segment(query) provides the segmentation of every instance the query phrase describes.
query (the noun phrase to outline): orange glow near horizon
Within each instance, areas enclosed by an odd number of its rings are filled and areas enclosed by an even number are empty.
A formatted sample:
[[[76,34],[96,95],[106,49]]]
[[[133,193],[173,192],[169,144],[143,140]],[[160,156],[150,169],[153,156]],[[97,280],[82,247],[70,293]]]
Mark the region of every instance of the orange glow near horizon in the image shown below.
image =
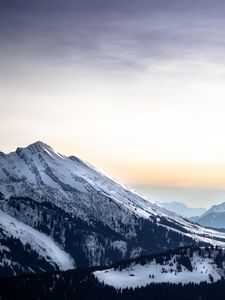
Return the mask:
[[[149,157],[143,155],[139,157],[131,154],[135,154],[131,152],[133,151],[122,154],[122,152],[119,160],[114,151],[107,151],[93,147],[92,151],[86,151],[85,146],[83,146],[69,142],[59,143],[58,138],[57,140],[43,141],[50,145],[56,151],[62,154],[68,155],[74,155],[89,163],[106,174],[129,185],[141,185],[145,186],[152,185],[158,186],[185,187],[225,188],[225,163],[217,163],[216,161],[209,163],[203,161],[200,163],[188,163],[178,160],[157,161],[151,161]],[[0,150],[8,153],[16,150],[15,148],[8,147]],[[18,146],[26,147],[29,144],[36,141],[31,141]]]
[[[225,188],[225,166],[222,167],[218,165],[177,165],[156,165],[152,164],[148,165],[114,165],[116,164],[103,169],[107,171],[109,170],[111,175],[116,178],[120,179],[127,184],[142,185],[146,186],[151,185],[159,186],[184,187],[196,187],[213,188],[217,188],[221,189]]]
[[[55,81],[54,89],[45,86],[37,90],[27,89],[25,77],[20,79],[25,81],[21,88],[15,87],[8,89],[4,88],[0,113],[1,123],[0,130],[1,142],[1,151],[6,152],[14,151],[16,147],[25,146],[38,140],[45,142],[61,153],[67,155],[74,155],[89,162],[110,175],[126,183],[131,183],[182,186],[200,186],[225,187],[225,138],[224,134],[225,122],[225,93],[223,69],[219,64],[198,63],[188,64],[182,61],[175,61],[153,67],[149,66],[142,73],[122,78],[111,75],[104,77],[102,73],[89,74],[79,77],[77,72],[59,82]],[[44,85],[47,81],[47,77],[54,78],[50,67],[43,76]],[[76,76],[76,86],[74,83],[73,76]]]

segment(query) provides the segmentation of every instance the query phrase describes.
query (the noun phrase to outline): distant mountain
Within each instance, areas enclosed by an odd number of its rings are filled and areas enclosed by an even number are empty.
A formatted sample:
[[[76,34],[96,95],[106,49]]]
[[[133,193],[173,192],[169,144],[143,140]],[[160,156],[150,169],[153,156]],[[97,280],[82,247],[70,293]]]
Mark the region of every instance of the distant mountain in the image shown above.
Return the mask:
[[[225,228],[225,202],[221,203],[222,204],[212,206],[212,207],[208,210],[201,216],[195,220],[197,223],[207,227],[218,228]]]
[[[188,218],[199,216],[200,216],[208,210],[204,208],[195,208],[189,207],[185,204],[181,202],[174,201],[172,202],[163,202],[165,203],[159,202],[159,204],[170,211],[171,211],[183,217]]]
[[[56,152],[49,146],[41,142],[37,142],[25,148],[19,148],[14,152],[8,154],[0,153],[0,276],[13,275],[30,272],[35,273],[49,271],[101,265],[109,265],[114,262],[152,253],[160,252],[182,246],[196,244],[211,244],[225,247],[225,234],[201,227],[155,204],[98,171],[93,167],[74,156],[67,157]]]

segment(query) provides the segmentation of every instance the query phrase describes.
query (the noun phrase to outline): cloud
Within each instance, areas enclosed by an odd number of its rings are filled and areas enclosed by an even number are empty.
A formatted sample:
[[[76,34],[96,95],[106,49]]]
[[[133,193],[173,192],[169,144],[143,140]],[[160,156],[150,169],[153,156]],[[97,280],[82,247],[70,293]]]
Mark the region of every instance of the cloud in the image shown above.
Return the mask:
[[[224,31],[225,19],[221,7],[225,6],[221,1],[215,1],[212,6],[210,1],[160,1],[140,1],[130,0],[102,1],[98,0],[90,1],[23,1],[4,1],[0,0],[0,15],[1,19],[0,40],[3,45],[1,52],[5,52],[9,55],[26,59],[40,60],[55,64],[72,64],[76,66],[82,65],[93,69],[102,69],[110,71],[134,70],[139,71],[157,63],[173,59],[180,60],[190,60],[194,57],[202,57],[213,60],[223,60],[223,55],[225,43],[225,35]]]

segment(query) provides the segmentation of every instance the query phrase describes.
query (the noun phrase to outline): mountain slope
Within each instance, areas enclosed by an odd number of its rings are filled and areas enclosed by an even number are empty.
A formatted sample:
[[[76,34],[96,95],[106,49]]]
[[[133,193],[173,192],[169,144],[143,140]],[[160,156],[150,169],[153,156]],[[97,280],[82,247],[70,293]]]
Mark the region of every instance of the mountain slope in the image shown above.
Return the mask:
[[[37,142],[25,148],[19,148],[14,152],[8,154],[0,153],[0,209],[10,216],[48,236],[65,252],[73,259],[77,267],[100,265],[109,265],[113,262],[134,257],[140,255],[159,252],[181,246],[199,243],[209,243],[221,246],[225,246],[225,234],[203,228],[153,203],[96,170],[88,164],[73,156],[67,157],[56,152],[49,146],[41,142]]]
[[[114,231],[107,226],[99,222],[95,221],[89,223],[79,218],[72,217],[60,208],[49,202],[42,202],[40,203],[30,198],[16,197],[12,197],[9,199],[2,199],[0,202],[0,206],[8,215],[12,215],[17,219],[31,226],[37,230],[44,233],[49,236],[67,252],[73,257],[77,267],[81,267],[105,264],[110,264],[114,261],[133,256],[133,252],[137,247],[137,243],[132,243],[122,235]]]
[[[0,265],[0,270],[2,269],[2,275],[0,271],[0,275],[7,276],[11,274],[14,275],[21,269],[21,271],[34,272],[38,269],[35,264],[46,271],[53,270],[65,270],[74,268],[75,266],[73,259],[66,253],[62,250],[59,247],[51,238],[46,235],[19,221],[0,210],[0,252],[2,257]],[[34,261],[31,261],[31,257],[27,258],[32,253]]]

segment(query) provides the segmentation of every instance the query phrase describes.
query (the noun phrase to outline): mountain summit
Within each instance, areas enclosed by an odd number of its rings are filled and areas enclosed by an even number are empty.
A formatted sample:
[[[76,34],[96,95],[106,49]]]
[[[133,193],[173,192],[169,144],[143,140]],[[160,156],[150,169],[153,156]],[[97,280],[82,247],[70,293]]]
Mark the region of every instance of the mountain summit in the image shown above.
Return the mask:
[[[44,143],[39,141],[24,148],[19,148],[14,152],[0,155],[0,210],[9,217],[15,219],[15,223],[21,228],[22,224],[26,225],[26,232],[32,233],[32,241],[38,232],[51,239],[67,256],[67,260],[77,267],[99,265],[108,265],[116,261],[142,255],[159,252],[181,246],[193,244],[211,244],[221,246],[225,246],[225,234],[204,228],[185,219],[159,206],[108,177],[80,159],[74,156],[67,156],[60,154]],[[10,236],[10,228],[12,229],[11,235],[24,246],[26,240],[29,245],[29,250],[34,252],[46,262],[48,255],[40,252],[39,242],[30,244],[30,239],[23,239],[25,234],[15,235],[13,228],[5,226],[0,220],[0,233],[5,241],[3,246],[13,253],[13,243],[6,237]],[[18,259],[12,257],[8,253],[8,260],[2,265],[7,266],[7,261],[14,259],[13,269],[15,274],[34,269],[27,261],[26,267]],[[45,263],[45,269],[57,267],[61,269],[62,263],[49,262]]]

